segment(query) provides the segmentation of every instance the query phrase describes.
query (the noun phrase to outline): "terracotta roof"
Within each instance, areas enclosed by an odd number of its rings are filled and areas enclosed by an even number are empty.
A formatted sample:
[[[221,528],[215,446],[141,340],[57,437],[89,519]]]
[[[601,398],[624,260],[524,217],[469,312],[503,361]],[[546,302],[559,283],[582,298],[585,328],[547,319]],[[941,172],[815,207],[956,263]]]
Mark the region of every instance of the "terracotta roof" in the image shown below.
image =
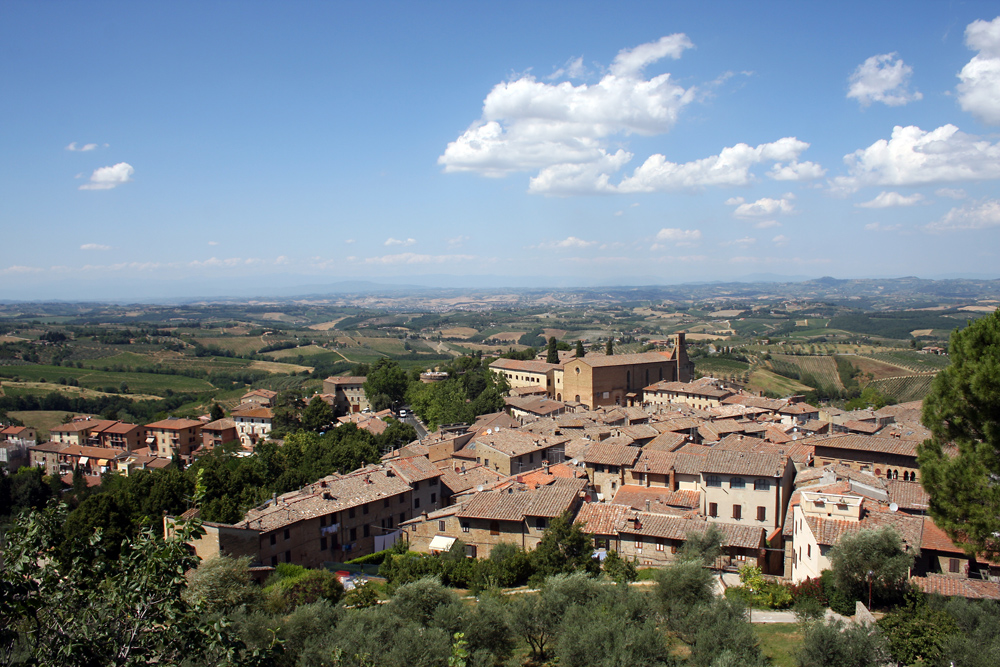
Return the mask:
[[[562,364],[550,364],[541,361],[527,360],[519,360],[500,358],[490,364],[491,369],[505,370],[519,372],[536,373],[545,374],[554,369],[562,367]]]
[[[701,472],[762,477],[782,477],[786,466],[786,457],[775,454],[750,454],[738,451],[712,451],[705,456],[702,462]]]
[[[704,464],[704,460],[707,453],[712,451],[711,448],[688,444],[675,452],[677,455],[674,465],[675,472],[680,474],[695,475],[699,475]]]
[[[722,402],[726,404],[741,404],[750,407],[755,407],[777,412],[786,405],[787,401],[780,399],[770,399],[761,397],[738,395],[723,398]]]
[[[360,385],[366,381],[366,376],[332,376],[325,379],[323,383]]]
[[[645,392],[665,392],[682,393],[687,395],[721,399],[731,395],[733,392],[710,385],[678,382],[673,382],[661,381],[644,388]]]
[[[643,450],[658,450],[667,452],[671,452],[682,446],[686,441],[686,437],[683,433],[666,432],[659,435],[643,446]]]
[[[212,431],[220,431],[232,428],[235,428],[235,422],[229,418],[223,418],[204,424],[203,426],[203,430]]]
[[[480,486],[489,487],[505,477],[502,474],[479,464],[470,465],[466,464],[466,470],[461,473],[461,463],[459,468],[460,472],[456,472],[454,464],[442,469],[442,483],[454,493],[468,490]]]
[[[913,510],[926,511],[929,507],[929,496],[919,482],[910,482],[894,480],[886,482],[886,486],[889,494],[890,501],[896,503],[900,508]]]
[[[574,362],[579,362],[593,368],[657,363],[661,363],[669,361],[668,356],[655,352],[613,355],[609,355],[591,354],[583,358],[573,359],[566,363],[567,366]]]
[[[598,535],[616,535],[618,525],[632,512],[632,508],[626,505],[595,503],[584,503],[578,513],[574,523],[581,525],[585,532]]]
[[[60,456],[85,457],[94,458],[104,460],[110,460],[127,451],[122,449],[105,447],[97,447],[74,445],[69,445],[59,452]]]
[[[277,397],[277,392],[275,391],[264,389],[254,389],[248,392],[242,396],[245,398],[251,396],[258,396],[269,399]]]
[[[921,550],[929,550],[956,554],[964,556],[966,552],[960,547],[955,545],[954,543],[945,532],[934,524],[931,518],[925,516],[923,519],[923,529],[920,546]]]
[[[584,462],[588,464],[623,466],[633,466],[640,453],[640,449],[636,447],[624,446],[613,444],[602,443],[593,444],[588,450],[584,458]]]
[[[619,434],[626,436],[634,440],[650,440],[660,435],[660,431],[648,424],[632,424],[630,425],[615,427]]]
[[[299,490],[280,496],[277,502],[270,502],[249,511],[236,526],[243,528],[251,528],[266,532],[304,520],[325,515],[397,495],[410,491],[410,485],[398,476],[388,476],[384,467],[367,467],[344,476],[329,476]]]
[[[781,414],[798,415],[812,413],[818,413],[819,409],[806,403],[798,402],[800,403],[791,403],[780,409],[777,411]]]
[[[421,481],[442,476],[442,471],[431,463],[426,457],[409,457],[394,460],[388,463],[388,467],[410,484]]]
[[[636,485],[624,485],[619,488],[614,497],[614,503],[630,506],[638,510],[646,510],[645,502],[649,502],[651,507],[656,509],[656,513],[674,513],[673,509],[688,510],[697,509],[700,505],[700,495],[698,491],[686,490],[671,491],[668,487],[648,487]]]
[[[844,422],[841,426],[851,431],[854,431],[866,434],[874,434],[881,428],[877,423],[854,420]]]
[[[514,408],[528,412],[537,415],[545,416],[565,410],[565,404],[545,397],[538,398],[534,397],[530,398],[510,397],[505,398],[505,404]]]
[[[927,594],[935,593],[950,597],[957,596],[972,599],[987,599],[1000,600],[1000,583],[996,582],[962,578],[936,574],[929,574],[924,577],[911,577],[910,582]]]
[[[269,419],[273,418],[273,413],[272,408],[262,407],[231,411],[231,416],[235,418],[260,418]]]
[[[167,419],[144,425],[147,429],[170,430],[181,430],[197,426],[202,426],[202,421],[180,418],[169,418]]]
[[[923,526],[922,517],[915,517],[900,513],[895,513],[863,509],[863,518],[859,521],[850,521],[822,518],[807,514],[804,517],[818,544],[825,545],[835,545],[844,534],[864,529],[879,529],[887,526],[895,528],[901,535],[905,543],[912,548],[919,548]],[[866,500],[864,504],[865,508],[872,507],[870,503]]]
[[[489,434],[482,432],[477,435],[474,441],[477,446],[488,446],[508,456],[516,456],[563,444],[569,441],[569,438],[549,437],[536,435],[508,429],[503,430]]]
[[[29,445],[27,448],[29,452],[33,451],[37,452],[52,453],[62,452],[65,448],[71,446],[63,443],[53,442],[49,442],[39,443],[35,445]]]
[[[898,438],[889,438],[874,436],[849,434],[833,436],[823,439],[811,439],[811,443],[817,447],[885,453],[912,457],[916,457],[916,443]]]
[[[143,428],[143,427],[137,424],[127,423],[118,421],[114,423],[102,431],[102,433],[121,434],[128,434]]]
[[[668,474],[674,469],[674,465],[678,455],[672,452],[656,450],[651,450],[647,448],[643,448],[639,457],[632,468],[636,472],[646,472],[654,474]]]
[[[571,507],[577,495],[576,491],[570,488],[552,487],[542,487],[533,491],[520,491],[513,489],[502,491],[487,491],[478,493],[469,500],[458,515],[461,518],[473,518],[512,521],[521,521],[526,516],[557,517]]]

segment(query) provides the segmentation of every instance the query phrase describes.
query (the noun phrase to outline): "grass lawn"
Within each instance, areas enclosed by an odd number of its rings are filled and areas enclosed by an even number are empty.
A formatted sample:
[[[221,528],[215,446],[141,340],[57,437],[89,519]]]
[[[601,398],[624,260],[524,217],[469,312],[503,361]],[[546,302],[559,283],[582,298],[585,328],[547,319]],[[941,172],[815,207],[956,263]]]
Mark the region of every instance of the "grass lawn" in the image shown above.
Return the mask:
[[[64,419],[67,414],[72,414],[65,411],[10,411],[9,416],[17,419],[27,426],[35,428],[38,432],[38,441],[41,442],[48,439],[51,428],[61,425]]]
[[[752,371],[748,388],[755,391],[769,391],[777,395],[782,396],[810,391],[812,388],[795,380],[781,376],[766,370],[760,369]]]
[[[762,650],[771,660],[772,664],[778,667],[795,667],[797,663],[795,656],[802,644],[803,637],[799,624],[789,623],[769,623],[767,624],[754,624],[753,627],[760,640]]]

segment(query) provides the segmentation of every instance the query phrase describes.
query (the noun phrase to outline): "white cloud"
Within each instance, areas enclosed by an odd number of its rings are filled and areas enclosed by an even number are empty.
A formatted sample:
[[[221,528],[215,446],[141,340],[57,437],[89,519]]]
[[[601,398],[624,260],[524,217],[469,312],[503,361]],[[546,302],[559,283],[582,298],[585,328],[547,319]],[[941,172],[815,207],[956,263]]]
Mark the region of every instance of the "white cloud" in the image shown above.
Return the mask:
[[[898,106],[922,99],[922,93],[908,90],[909,80],[913,69],[903,63],[902,59],[896,58],[897,53],[890,53],[870,57],[856,69],[849,79],[851,84],[847,96],[858,100],[863,108],[874,102],[880,102],[890,106]]]
[[[754,179],[750,168],[763,162],[794,163],[800,154],[810,145],[793,137],[785,137],[777,141],[752,147],[742,143],[724,149],[717,155],[681,164],[671,162],[658,153],[652,156],[630,176],[623,179],[617,188],[617,192],[651,192],[684,189],[696,189],[707,186],[739,186],[751,183]]]
[[[924,200],[923,195],[918,193],[908,196],[902,195],[896,192],[888,191],[882,191],[873,199],[866,202],[855,204],[856,207],[878,209],[883,208],[909,206],[916,204]]]
[[[356,242],[355,239],[344,239],[343,242],[345,244],[352,244]]]
[[[935,191],[936,195],[953,199],[963,199],[967,196],[965,190],[960,188],[940,188]]]
[[[736,246],[747,247],[756,243],[757,239],[752,237],[743,237],[743,238],[731,240],[723,243],[722,245],[731,246],[735,245]]]
[[[821,177],[826,174],[826,169],[815,163],[807,161],[805,162],[798,162],[794,161],[786,165],[777,162],[767,173],[768,177],[780,181],[802,181],[816,179]]]
[[[879,222],[869,223],[870,224],[865,225],[865,230],[878,232],[879,231],[888,232],[897,231],[903,228],[901,224],[887,225],[881,225]]]
[[[970,113],[985,124],[1000,125],[1000,16],[991,21],[977,20],[967,26],[965,35],[967,46],[979,52],[963,68],[958,75],[961,81],[957,87],[959,103],[962,109]]]
[[[851,176],[833,179],[833,189],[848,192],[866,185],[910,186],[923,184],[1000,178],[1000,144],[960,132],[956,126],[948,124],[927,133],[916,126],[895,126],[889,140],[879,140],[867,148],[858,150],[843,157]]]
[[[127,182],[131,181],[131,177],[134,172],[134,168],[125,162],[121,162],[112,166],[99,168],[94,171],[91,176],[89,182],[79,187],[80,190],[103,190],[112,189]]]
[[[734,211],[734,216],[742,218],[749,218],[770,216],[777,213],[788,214],[795,211],[792,201],[795,196],[791,193],[786,193],[781,199],[767,198],[762,198],[754,202],[747,202],[741,197],[730,198],[724,203],[738,207]]]
[[[759,229],[765,229],[779,227],[783,226],[777,221],[772,219],[758,222],[753,225],[754,228]]]
[[[477,260],[477,257],[470,255],[427,255],[411,253],[401,253],[399,254],[365,258],[363,261],[367,264],[381,264],[385,265],[400,264],[440,264],[458,262],[469,262]]]
[[[390,237],[384,243],[385,246],[410,246],[415,244],[416,240],[412,238],[408,238],[404,240],[402,240]]]
[[[458,247],[462,246],[466,242],[470,240],[470,236],[460,235],[453,238],[448,239],[447,242],[448,247]]]
[[[675,84],[668,73],[646,79],[642,72],[644,67],[668,56],[675,58],[692,45],[686,36],[678,34],[619,53],[610,69],[597,84],[545,83],[528,74],[497,84],[484,100],[482,116],[446,148],[438,160],[446,172],[470,171],[489,176],[499,176],[516,171],[532,171],[559,165],[581,165],[602,160],[609,152],[605,139],[613,135],[656,135],[667,131],[674,125],[682,108],[695,100],[695,91]],[[573,61],[563,73],[573,75],[581,72],[582,61]]]
[[[953,208],[939,220],[927,225],[926,230],[934,232],[941,232],[967,230],[976,230],[996,227],[1000,226],[1000,200],[988,200],[984,202],[972,204],[962,207]]]
[[[675,228],[662,228],[656,235],[656,242],[651,247],[652,251],[674,246],[688,246],[697,244],[702,239],[702,232],[696,229],[690,230]]]
[[[94,150],[98,148],[98,144],[94,143],[89,143],[82,146],[78,146],[76,142],[72,142],[64,148],[68,151],[81,152],[85,152]]]
[[[789,238],[783,235],[778,235],[773,237],[772,241],[775,245],[780,246],[784,246],[788,244],[790,240]]]
[[[586,241],[573,236],[570,236],[565,239],[554,244],[556,248],[586,248],[597,244],[593,241]]]
[[[38,273],[45,270],[41,268],[22,265],[13,265],[0,271],[0,274],[19,274]]]
[[[567,61],[565,66],[556,70],[546,78],[549,80],[553,80],[561,78],[580,79],[587,75],[587,71],[583,63],[582,56]]]
[[[80,246],[80,250],[91,251],[99,251],[112,250],[111,246],[94,243],[87,243]]]
[[[209,241],[208,240],[207,245],[212,246],[216,246],[220,244],[216,241]]]

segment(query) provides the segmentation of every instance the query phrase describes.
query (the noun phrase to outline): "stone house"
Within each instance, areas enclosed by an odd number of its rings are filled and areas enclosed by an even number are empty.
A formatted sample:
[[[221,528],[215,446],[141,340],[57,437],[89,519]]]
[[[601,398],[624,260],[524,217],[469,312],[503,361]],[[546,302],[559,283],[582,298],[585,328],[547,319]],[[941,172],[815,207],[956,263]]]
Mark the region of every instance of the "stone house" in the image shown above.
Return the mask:
[[[759,527],[772,531],[781,525],[792,488],[796,470],[790,457],[774,454],[752,454],[747,452],[727,450],[707,453],[701,461],[701,480],[703,491],[701,513],[711,522],[726,523]]]
[[[155,455],[169,459],[176,455],[187,463],[191,463],[193,451],[201,445],[201,437],[202,421],[171,417],[170,418],[145,425],[146,436],[145,441]]]
[[[876,476],[894,480],[919,481],[920,473],[917,463],[916,449],[919,442],[898,438],[849,434],[811,440],[810,442],[815,448],[815,466],[820,467],[835,463]]]
[[[372,409],[364,389],[365,376],[342,376],[340,377],[327,377],[323,383],[323,394],[332,396],[332,405],[338,414],[357,413]]]
[[[619,488],[626,483],[628,471],[632,469],[640,454],[641,450],[637,447],[603,443],[595,443],[588,448],[583,460],[589,481],[598,493],[598,499],[612,499]]]
[[[564,437],[539,435],[506,429],[499,430],[487,429],[484,433],[479,433],[465,449],[474,450],[476,461],[506,476],[511,476],[539,468],[545,460],[553,463],[562,462],[564,455],[564,448],[569,439]]]
[[[234,424],[240,441],[243,447],[252,450],[257,443],[267,439],[272,429],[273,412],[271,408],[263,407],[252,407],[254,408],[233,411],[230,416]]]

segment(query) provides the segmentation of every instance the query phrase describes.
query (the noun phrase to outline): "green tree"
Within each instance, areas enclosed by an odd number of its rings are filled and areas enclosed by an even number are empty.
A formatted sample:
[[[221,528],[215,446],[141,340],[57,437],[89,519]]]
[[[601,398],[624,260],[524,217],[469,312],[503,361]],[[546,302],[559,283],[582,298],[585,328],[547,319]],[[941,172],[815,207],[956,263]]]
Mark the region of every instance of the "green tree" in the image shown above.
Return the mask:
[[[838,619],[827,623],[813,622],[806,625],[801,649],[797,657],[798,667],[881,667],[891,662],[885,637],[879,632],[866,624],[845,624]]]
[[[614,343],[613,338],[609,338],[606,344],[605,351],[605,355],[614,355]]]
[[[684,543],[678,554],[679,560],[694,560],[708,566],[713,564],[722,552],[722,544],[725,536],[721,529],[715,524],[709,524],[705,531],[688,533]]]
[[[535,550],[531,554],[531,561],[538,577],[545,577],[556,574],[580,571],[596,574],[600,566],[593,558],[593,538],[582,530],[579,524],[574,523],[570,514],[568,512],[551,520]]]
[[[309,431],[320,433],[329,430],[335,418],[333,407],[319,396],[314,396],[307,406],[302,412],[301,419],[303,428]]]
[[[547,350],[546,363],[553,364],[557,364],[559,360],[557,344],[557,339],[553,336],[548,339]]]
[[[628,583],[636,580],[638,573],[637,567],[635,561],[631,561],[620,556],[617,551],[611,550],[607,554],[603,563],[603,568],[606,574],[614,581],[619,584]]]
[[[210,412],[210,417],[212,421],[216,421],[225,417],[225,413],[222,407],[218,402],[213,402]]]
[[[656,572],[657,585],[654,591],[654,596],[669,628],[687,643],[693,643],[695,634],[699,627],[697,611],[713,599],[713,585],[712,574],[698,560],[688,560],[675,563]]]
[[[367,375],[363,390],[375,409],[387,409],[402,403],[409,383],[409,379],[405,370],[402,369],[396,361],[383,357],[376,362]]]
[[[1000,476],[1000,310],[952,333],[949,344],[950,365],[935,376],[930,393],[924,400],[922,422],[931,432],[931,437],[918,447],[918,463],[922,473],[921,481],[930,498],[929,509],[934,521],[958,543],[966,544],[970,553],[982,552],[989,559],[1000,555],[1000,488],[994,481]]]
[[[829,552],[834,581],[838,590],[856,600],[866,600],[870,583],[874,601],[883,601],[899,595],[905,585],[909,570],[913,563],[913,554],[904,551],[901,536],[894,528],[886,527],[879,529],[864,529],[843,535],[838,543]]]
[[[576,342],[575,355],[576,358],[580,358],[584,357],[586,353],[581,339]]]
[[[190,605],[208,613],[232,611],[241,607],[254,607],[262,601],[261,589],[252,580],[249,569],[249,557],[233,558],[225,556],[220,556],[202,562],[187,574],[188,584],[181,597]]]
[[[922,594],[912,594],[907,596],[907,604],[895,609],[877,622],[878,627],[887,639],[889,651],[898,663],[909,665],[919,662],[936,664],[942,657],[950,636],[959,633],[958,625],[945,610],[932,608],[926,601]]]

